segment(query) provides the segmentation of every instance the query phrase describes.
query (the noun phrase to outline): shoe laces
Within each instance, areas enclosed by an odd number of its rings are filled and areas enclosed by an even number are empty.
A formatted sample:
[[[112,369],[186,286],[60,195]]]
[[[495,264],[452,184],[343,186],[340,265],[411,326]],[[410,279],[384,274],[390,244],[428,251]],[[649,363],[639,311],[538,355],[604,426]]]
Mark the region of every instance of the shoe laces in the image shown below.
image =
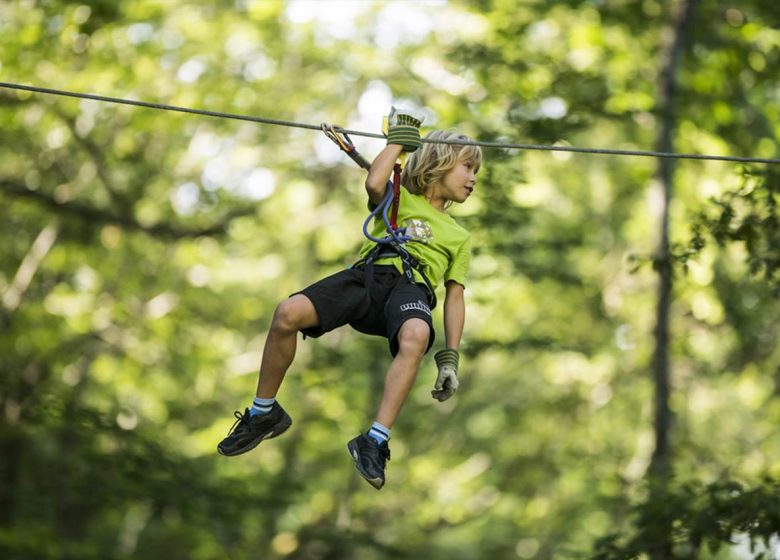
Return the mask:
[[[384,462],[389,461],[391,456],[390,449],[387,443],[385,443],[376,445],[378,450],[380,459]]]
[[[247,414],[243,414],[239,411],[234,411],[234,415],[237,420],[233,424],[228,432],[228,436],[229,435],[241,429],[245,426],[248,426],[249,420],[252,417]],[[245,421],[245,416],[247,417]]]

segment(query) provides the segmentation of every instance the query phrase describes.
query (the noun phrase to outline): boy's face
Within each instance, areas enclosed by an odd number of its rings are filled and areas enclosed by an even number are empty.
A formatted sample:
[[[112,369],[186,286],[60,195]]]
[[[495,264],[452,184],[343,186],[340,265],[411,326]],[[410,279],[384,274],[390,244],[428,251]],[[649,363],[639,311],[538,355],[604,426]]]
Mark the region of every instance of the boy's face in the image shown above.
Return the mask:
[[[474,189],[476,182],[476,175],[478,168],[472,160],[458,159],[457,163],[443,178],[441,188],[441,194],[445,199],[454,201],[459,203],[463,203],[470,196]]]

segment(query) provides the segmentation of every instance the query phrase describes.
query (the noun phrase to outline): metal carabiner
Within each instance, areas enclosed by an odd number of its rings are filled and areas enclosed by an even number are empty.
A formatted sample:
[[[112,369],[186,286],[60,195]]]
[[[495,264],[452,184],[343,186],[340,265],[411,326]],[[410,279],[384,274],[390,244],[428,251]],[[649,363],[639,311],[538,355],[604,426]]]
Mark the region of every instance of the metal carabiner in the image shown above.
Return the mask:
[[[370,163],[358,152],[347,133],[343,128],[325,123],[321,123],[321,129],[328,138],[338,145],[340,149],[346,153],[351,159],[361,167],[366,170],[370,170]]]

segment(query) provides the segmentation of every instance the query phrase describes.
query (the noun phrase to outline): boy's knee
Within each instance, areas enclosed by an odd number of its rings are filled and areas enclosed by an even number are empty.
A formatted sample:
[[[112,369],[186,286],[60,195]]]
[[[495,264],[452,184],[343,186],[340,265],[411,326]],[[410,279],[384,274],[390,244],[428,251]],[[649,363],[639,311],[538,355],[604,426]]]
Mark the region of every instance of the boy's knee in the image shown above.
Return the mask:
[[[286,332],[294,332],[306,326],[307,320],[307,310],[301,301],[295,298],[290,298],[280,303],[275,310],[272,323],[272,328]]]
[[[417,353],[423,355],[427,349],[430,332],[429,326],[424,320],[412,318],[406,321],[402,326],[399,332],[398,337],[399,351],[404,351]]]

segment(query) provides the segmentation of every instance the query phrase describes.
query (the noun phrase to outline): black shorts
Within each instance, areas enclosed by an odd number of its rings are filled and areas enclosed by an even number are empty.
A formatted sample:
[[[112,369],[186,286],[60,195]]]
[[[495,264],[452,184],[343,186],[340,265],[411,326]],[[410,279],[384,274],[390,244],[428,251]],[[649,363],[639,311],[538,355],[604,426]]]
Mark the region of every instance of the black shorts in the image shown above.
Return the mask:
[[[398,351],[397,335],[404,322],[411,318],[423,319],[430,328],[427,352],[434,342],[435,334],[425,289],[420,284],[412,284],[392,265],[375,265],[374,269],[374,279],[370,298],[363,269],[347,269],[325,278],[298,292],[311,300],[318,314],[320,325],[300,330],[305,336],[316,338],[341,326],[348,324],[358,331],[366,334],[387,337],[391,354],[395,356]]]

